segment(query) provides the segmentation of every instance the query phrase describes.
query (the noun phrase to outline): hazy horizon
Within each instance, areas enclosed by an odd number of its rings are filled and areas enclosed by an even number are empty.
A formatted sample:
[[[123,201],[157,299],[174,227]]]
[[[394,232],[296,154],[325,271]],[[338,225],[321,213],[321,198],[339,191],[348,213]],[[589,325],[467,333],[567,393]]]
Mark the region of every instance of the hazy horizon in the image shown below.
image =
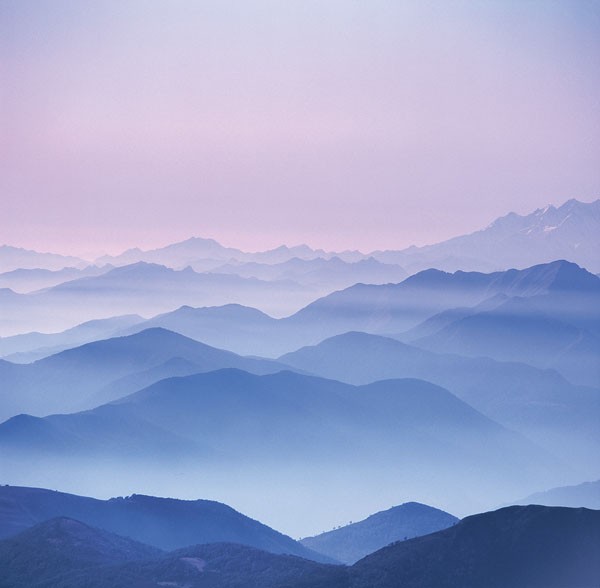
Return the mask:
[[[32,245],[22,244],[15,242],[5,242],[0,244],[29,250],[33,250],[43,253],[51,253],[79,257],[84,260],[92,262],[105,255],[118,255],[130,249],[152,250],[196,238],[210,240],[214,240],[224,247],[235,248],[247,253],[251,253],[269,250],[282,246],[293,247],[305,245],[315,250],[323,250],[327,252],[359,251],[364,255],[378,250],[374,247],[363,249],[349,246],[330,249],[317,243],[311,243],[306,241],[292,242],[275,242],[267,244],[261,249],[257,247],[245,247],[235,242],[226,242],[213,235],[203,234],[193,234],[170,240],[164,241],[145,241],[141,244],[137,242],[131,242],[125,246],[119,246],[118,241],[97,250],[78,250],[68,247],[63,247],[55,243],[48,243],[37,247]],[[412,243],[406,246],[394,248],[400,250],[413,246],[418,247],[435,244],[441,241],[432,241],[421,243]],[[469,234],[485,228],[489,223],[465,232]],[[558,208],[565,202],[556,202],[545,205]],[[580,202],[587,203],[595,202],[597,198]],[[454,234],[447,237],[449,239],[459,236]],[[502,216],[517,211],[507,211]],[[525,215],[535,210],[524,211]],[[497,219],[490,219],[491,223]]]
[[[3,143],[0,149],[1,236],[4,242],[20,247],[78,254],[116,253],[133,246],[152,248],[198,235],[249,251],[305,242],[314,248],[375,250],[429,244],[479,229],[510,211],[522,214],[573,198],[588,201],[599,196],[600,113],[597,99],[600,89],[600,4],[586,1],[392,2],[224,2],[80,1],[4,1],[0,8],[0,63]]]

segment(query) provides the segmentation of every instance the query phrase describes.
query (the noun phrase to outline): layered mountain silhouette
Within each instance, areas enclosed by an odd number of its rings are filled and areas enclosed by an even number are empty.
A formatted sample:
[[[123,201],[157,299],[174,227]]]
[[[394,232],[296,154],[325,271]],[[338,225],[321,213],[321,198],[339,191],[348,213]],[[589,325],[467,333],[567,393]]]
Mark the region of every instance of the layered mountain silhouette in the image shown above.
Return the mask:
[[[111,263],[115,265],[127,265],[141,261],[163,265],[174,268],[181,268],[189,265],[200,267],[201,271],[212,270],[231,261],[265,264],[270,265],[284,263],[295,258],[303,260],[328,259],[335,257],[348,262],[359,261],[365,257],[359,251],[327,252],[321,249],[315,250],[305,245],[301,245],[290,247],[283,245],[271,250],[252,253],[242,251],[238,249],[223,246],[213,239],[194,237],[192,238],[157,249],[145,251],[136,248],[128,250],[117,256],[104,256],[95,261],[100,264]]]
[[[532,265],[546,263],[556,259],[567,259],[576,263],[594,273],[600,271],[600,260],[597,253],[600,249],[600,200],[586,203],[571,199],[557,208],[551,205],[523,216],[514,213],[510,213],[492,222],[488,227],[470,234],[453,238],[443,242],[423,247],[413,247],[400,251],[382,251],[371,254],[382,262],[399,264],[411,273],[433,267],[453,272],[460,269],[474,271],[492,271],[513,268],[524,268]]]
[[[0,272],[7,272],[20,269],[35,269],[60,270],[66,267],[71,267],[82,268],[90,264],[79,258],[51,253],[42,253],[35,251],[6,245],[0,245]]]
[[[127,395],[166,377],[211,371],[222,368],[239,368],[253,373],[266,374],[290,368],[275,361],[242,357],[227,351],[219,350],[165,329],[153,328],[129,336],[97,341],[58,353],[30,364],[16,365],[6,362],[0,363],[0,373],[5,389],[0,415],[6,418],[20,412],[32,412],[37,415],[44,415],[53,412],[68,412],[76,409],[89,408]]]
[[[233,543],[217,543],[193,546],[169,553],[163,553],[155,549],[63,516],[40,524],[16,537],[0,542],[0,562],[3,572],[0,582],[1,588],[51,588],[97,588],[181,586],[204,588],[254,586],[258,587],[295,586],[329,586],[333,588],[346,588],[347,571],[339,566],[325,565],[294,556],[273,554],[247,546]]]
[[[402,541],[380,550],[349,567],[320,564],[293,556],[272,554],[246,546],[227,543],[194,546],[168,553],[159,553],[132,541],[67,518],[52,519],[13,538],[0,542],[0,564],[4,573],[0,581],[1,587],[108,588],[178,586],[193,588],[282,588],[400,588],[460,587],[465,588],[533,588],[596,587],[600,576],[600,563],[597,556],[600,546],[600,511],[529,506],[507,508],[470,517],[445,530],[412,540]]]
[[[0,538],[9,538],[38,524],[60,517],[75,519],[91,526],[127,537],[162,550],[173,550],[197,544],[228,542],[251,546],[272,553],[287,553],[322,562],[333,562],[327,556],[317,553],[286,536],[222,503],[208,500],[180,500],[139,495],[102,500],[37,488],[9,486],[0,486]]]
[[[114,566],[124,562],[145,560],[160,556],[160,550],[96,528],[92,528],[76,520],[60,517],[45,522],[9,540],[0,541],[0,588],[12,588],[40,586],[83,586],[86,576],[93,576],[93,569]]]
[[[537,504],[550,506],[581,507],[600,510],[600,480],[589,482],[585,482],[581,484],[554,488],[541,492],[534,493],[527,497],[513,502],[516,504]]]
[[[176,489],[180,484],[173,473],[183,471],[190,484],[212,484],[212,490],[243,498],[247,493],[234,482],[242,475],[246,484],[277,484],[277,492],[297,487],[297,478],[321,480],[323,486],[314,486],[295,503],[295,514],[311,506],[320,492],[345,491],[344,500],[351,501],[354,493],[371,493],[383,483],[460,513],[478,504],[493,503],[562,480],[557,462],[527,439],[498,425],[442,388],[420,380],[389,380],[358,387],[290,372],[259,376],[231,368],[192,376],[165,379],[127,397],[89,411],[37,418],[21,414],[0,425],[0,460],[5,471],[22,476],[32,485],[40,474],[51,480],[55,469],[61,473],[86,470],[85,483],[105,485],[105,464],[122,482],[138,474]],[[444,484],[431,487],[430,471]],[[23,470],[23,463],[37,463],[35,471]]]
[[[75,280],[56,285],[48,291],[26,296],[2,296],[7,316],[0,318],[0,333],[5,336],[31,331],[54,331],[71,327],[80,322],[123,314],[142,314],[148,316],[173,310],[182,305],[207,306],[231,303],[253,306],[275,316],[287,316],[322,295],[355,282],[398,282],[406,273],[413,274],[427,269],[495,272],[549,263],[557,259],[567,259],[596,274],[600,269],[596,253],[600,247],[600,199],[589,204],[571,200],[557,208],[550,206],[525,216],[509,213],[481,231],[425,247],[413,247],[400,251],[378,251],[367,255],[353,250],[338,253],[312,249],[305,245],[293,247],[282,246],[266,252],[248,253],[223,246],[211,239],[193,238],[152,251],[130,250],[118,256],[105,256],[95,262],[100,265],[110,264],[129,268],[106,272],[105,279]],[[40,253],[4,246],[0,250],[0,272],[24,269],[42,269],[59,270],[70,267],[82,269],[90,264],[79,259]],[[353,323],[342,330],[374,330]],[[416,325],[398,324],[399,332]],[[375,326],[383,319],[375,316]],[[315,338],[304,343],[318,342]],[[144,297],[150,290],[154,295]],[[330,331],[323,336],[336,334]]]
[[[0,338],[0,356],[5,358],[9,361],[20,363],[29,363],[60,352],[66,349],[82,345],[91,342],[112,337],[118,333],[144,321],[140,315],[124,315],[103,319],[88,321],[62,332],[49,334],[35,332]]]
[[[469,358],[453,354],[434,353],[387,337],[351,332],[328,339],[315,346],[306,347],[281,357],[280,362],[314,374],[355,384],[363,384],[389,378],[414,378],[425,379],[446,388],[482,413],[510,428],[519,431],[556,454],[568,459],[572,465],[578,464],[587,475],[594,475],[599,466],[597,447],[600,442],[597,421],[600,410],[600,389],[573,385],[555,371],[536,368],[522,363],[504,362],[478,357]]]
[[[600,578],[600,561],[597,556],[600,551],[600,511],[534,506],[517,506],[465,518],[454,526],[439,532],[389,546],[363,559],[353,567],[353,588],[381,587],[440,588],[459,586],[463,588],[563,588],[567,586],[593,587]]]
[[[225,264],[214,269],[214,273],[233,274],[248,278],[256,278],[269,281],[278,280],[288,280],[329,293],[333,289],[345,288],[360,282],[373,284],[396,283],[406,278],[407,274],[400,266],[382,263],[371,257],[353,262],[348,262],[336,257],[309,259],[293,258],[281,263],[272,264],[251,262]]]
[[[313,300],[319,293],[291,281],[268,282],[252,278],[242,278],[236,275],[197,273],[189,266],[181,270],[175,270],[161,265],[139,262],[127,266],[117,267],[101,275],[71,280],[50,288],[28,294],[17,294],[9,290],[11,295],[3,301],[6,314],[0,318],[0,331],[5,336],[31,331],[54,331],[74,326],[79,322],[126,314],[139,314],[150,316],[175,309],[182,305],[207,306],[228,303],[235,303],[255,306],[277,316],[289,314]]]
[[[68,267],[58,270],[41,269],[37,268],[33,269],[16,269],[8,272],[0,273],[0,288],[9,288],[18,293],[27,293],[58,285],[65,282],[85,277],[100,275],[114,268],[110,265],[99,266],[91,265],[83,268]]]
[[[302,544],[314,550],[327,555],[346,564],[352,564],[366,556],[394,542],[429,534],[449,527],[457,523],[459,519],[441,510],[420,503],[413,502],[400,505],[372,515],[362,521],[332,530],[313,537],[308,537],[301,540]]]
[[[180,268],[190,265],[201,271],[212,270],[227,263],[255,263],[271,265],[285,263],[295,258],[306,260],[338,258],[347,262],[355,262],[371,257],[382,263],[402,266],[408,273],[415,273],[431,267],[452,272],[460,270],[489,272],[546,263],[556,259],[568,259],[597,274],[600,268],[597,252],[600,248],[600,200],[588,203],[571,199],[557,207],[550,205],[526,215],[511,213],[497,219],[485,228],[470,234],[460,236],[435,244],[422,247],[413,246],[402,250],[376,251],[366,254],[355,251],[333,252],[312,249],[305,245],[293,247],[282,246],[266,252],[246,253],[234,248],[224,247],[212,239],[194,238],[150,251],[131,249],[118,256],[103,256],[95,262],[103,264],[125,265],[142,261]]]

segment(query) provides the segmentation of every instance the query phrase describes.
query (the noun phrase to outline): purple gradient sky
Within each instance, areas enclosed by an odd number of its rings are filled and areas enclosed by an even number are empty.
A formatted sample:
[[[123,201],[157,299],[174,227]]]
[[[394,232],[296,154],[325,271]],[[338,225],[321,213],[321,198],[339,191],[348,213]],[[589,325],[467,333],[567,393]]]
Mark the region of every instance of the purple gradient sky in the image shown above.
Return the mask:
[[[0,0],[0,201],[0,243],[81,254],[161,245],[194,235],[213,237],[228,245],[252,249],[302,242],[331,249],[397,248],[436,241],[481,227],[510,210],[524,213],[549,203],[559,204],[572,197],[589,201],[600,196],[600,2],[593,0],[402,1],[304,0],[269,1],[115,0]]]

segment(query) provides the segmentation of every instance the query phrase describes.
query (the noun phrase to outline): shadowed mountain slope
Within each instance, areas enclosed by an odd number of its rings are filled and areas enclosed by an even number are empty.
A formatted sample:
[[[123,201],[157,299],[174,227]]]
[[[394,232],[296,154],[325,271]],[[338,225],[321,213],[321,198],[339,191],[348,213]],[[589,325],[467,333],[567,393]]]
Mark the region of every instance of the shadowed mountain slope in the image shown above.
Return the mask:
[[[38,586],[57,586],[64,585],[60,577],[73,575],[77,578],[77,572],[93,575],[89,570],[97,567],[113,566],[126,561],[148,559],[161,555],[160,550],[117,535],[88,526],[76,520],[64,517],[48,520],[8,540],[0,541],[0,588],[14,588]]]
[[[389,546],[363,559],[352,568],[352,588],[447,588],[459,586],[463,588],[562,588],[570,587],[593,588],[600,580],[600,511],[532,506],[517,506],[468,517],[446,530]]]
[[[5,574],[0,580],[1,588],[157,588],[161,586],[185,586],[189,588],[382,588],[526,588],[595,588],[600,578],[600,511],[529,506],[507,508],[470,517],[445,530],[422,537],[393,544],[361,560],[351,567],[324,565],[287,555],[270,554],[245,546],[223,543],[195,546],[164,554],[148,554],[145,559],[137,559],[146,547],[68,519],[61,519],[42,524],[14,538],[0,542],[0,563]],[[111,565],[104,562],[111,555],[115,562]]]

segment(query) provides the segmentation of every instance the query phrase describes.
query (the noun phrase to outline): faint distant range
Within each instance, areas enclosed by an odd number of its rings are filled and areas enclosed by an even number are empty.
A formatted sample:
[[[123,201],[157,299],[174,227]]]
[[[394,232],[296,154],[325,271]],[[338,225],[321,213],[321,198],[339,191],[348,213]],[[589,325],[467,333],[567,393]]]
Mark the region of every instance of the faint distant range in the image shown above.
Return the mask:
[[[157,249],[144,251],[136,247],[116,256],[104,256],[94,261],[97,264],[127,265],[142,261],[179,269],[190,266],[196,270],[229,273],[264,279],[285,279],[328,266],[302,266],[301,261],[336,259],[349,264],[369,259],[386,265],[401,266],[408,274],[432,267],[445,270],[495,271],[513,267],[521,268],[558,259],[568,259],[595,273],[600,271],[600,198],[590,204],[571,199],[559,207],[549,206],[526,215],[511,213],[496,220],[482,230],[435,244],[421,247],[412,246],[402,250],[375,251],[368,253],[356,251],[329,252],[304,245],[289,247],[284,245],[268,251],[250,252],[223,246],[213,239],[193,238]],[[22,268],[37,268],[55,270],[70,266],[81,268],[90,263],[81,259],[5,246],[0,247],[0,273]],[[376,271],[396,273],[400,270],[383,267]],[[290,260],[296,260],[297,267],[286,265]],[[365,266],[354,267],[363,271]],[[280,266],[269,269],[264,266]]]
[[[579,508],[582,507],[592,509],[600,510],[600,479],[592,482],[586,482],[578,485],[558,487],[542,492],[538,492],[527,497],[516,501],[512,504],[537,504],[549,506],[559,506]]]
[[[597,387],[600,380],[600,367],[596,359],[600,353],[600,278],[570,262],[558,261],[525,269],[491,273],[424,271],[410,277],[398,284],[370,285],[359,284],[318,299],[288,318],[276,319],[254,308],[237,305],[195,308],[186,305],[148,320],[135,316],[123,316],[85,323],[62,333],[52,334],[33,333],[0,338],[0,356],[11,361],[27,362],[97,339],[129,334],[153,327],[168,329],[209,345],[244,355],[275,357],[350,331],[382,335],[421,348],[420,358],[449,353],[531,364],[539,369],[554,369],[573,383]],[[62,314],[72,321],[107,304],[125,313],[144,312],[156,304],[175,305],[197,284],[200,295],[208,294],[201,287],[203,275],[188,271],[179,272],[160,266],[133,264],[96,277],[70,282],[38,294],[22,295],[12,294],[5,300],[6,320],[31,320],[36,312],[52,321]],[[341,358],[341,371],[335,363],[308,357],[312,352],[306,351],[292,359],[300,365],[308,358],[312,365],[300,369],[360,383],[383,377],[397,377],[384,364],[370,363],[370,372],[354,374],[360,362]],[[411,364],[413,370],[405,375],[450,378],[439,383],[448,387],[457,374],[443,371],[444,360],[438,358],[434,372],[428,364],[421,374],[414,371],[422,364]],[[387,341],[380,345],[399,357],[409,352],[400,345]],[[316,349],[316,355],[330,353],[335,344]],[[346,355],[354,349],[347,341],[341,341]]]
[[[254,307],[274,317],[290,315],[320,297],[356,284],[394,284],[423,269],[435,268],[445,271],[492,271],[526,267],[559,259],[572,261],[595,274],[600,268],[600,199],[590,204],[571,200],[557,208],[549,207],[526,216],[511,213],[480,231],[435,245],[398,251],[375,251],[368,255],[355,251],[337,253],[314,250],[305,245],[291,248],[284,246],[266,252],[248,253],[225,247],[210,239],[194,238],[153,251],[130,250],[118,256],[99,258],[92,267],[78,259],[21,250],[5,246],[0,250],[0,289],[0,336],[4,337],[32,331],[52,332],[69,328],[86,321],[128,314],[154,315],[174,310],[183,305],[198,307],[234,304]]]
[[[448,271],[464,270],[479,271],[494,271],[513,267],[521,268],[558,259],[568,259],[594,272],[600,271],[600,199],[590,203],[584,203],[571,199],[558,208],[549,206],[524,216],[511,213],[496,220],[487,227],[474,233],[424,247],[412,247],[398,251],[375,251],[367,255],[357,251],[331,252],[312,249],[305,245],[290,248],[283,246],[266,252],[250,253],[222,246],[214,240],[194,238],[162,248],[149,251],[131,249],[117,256],[105,256],[95,261],[100,264],[124,265],[142,261],[174,267],[191,266],[200,271],[209,270],[215,272],[225,271],[263,279],[282,279],[290,269],[285,263],[294,258],[305,260],[338,258],[345,262],[355,262],[369,258],[385,264],[399,265],[410,274],[431,267]],[[285,264],[284,267],[267,270],[264,265]]]

